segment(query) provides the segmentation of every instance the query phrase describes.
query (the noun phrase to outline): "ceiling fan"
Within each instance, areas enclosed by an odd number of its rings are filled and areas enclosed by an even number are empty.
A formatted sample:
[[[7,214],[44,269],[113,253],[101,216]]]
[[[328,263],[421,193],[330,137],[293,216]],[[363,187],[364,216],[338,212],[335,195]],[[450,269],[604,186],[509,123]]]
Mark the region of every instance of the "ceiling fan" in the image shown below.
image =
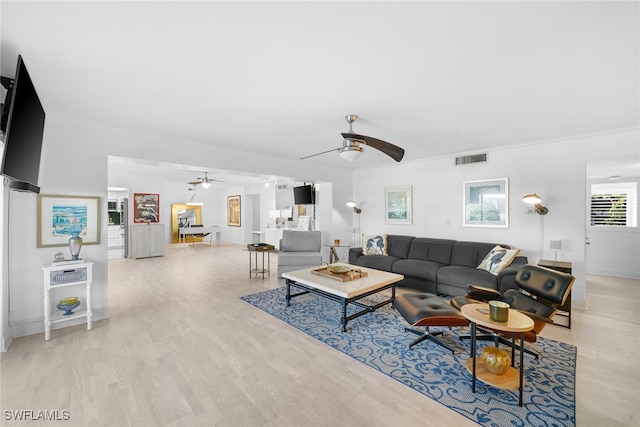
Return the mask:
[[[205,176],[204,178],[197,178],[198,181],[193,181],[187,182],[195,187],[195,186],[201,184],[206,190],[211,184],[211,182],[225,182],[223,181],[211,178],[208,178],[208,172],[204,172]]]
[[[352,161],[359,157],[364,150],[363,145],[367,145],[380,151],[394,159],[396,162],[400,162],[404,156],[405,150],[393,144],[371,137],[352,133],[352,125],[357,119],[358,115],[346,115],[345,119],[349,125],[349,131],[341,134],[344,138],[342,147],[303,157],[299,160],[305,159],[337,150],[342,158]]]

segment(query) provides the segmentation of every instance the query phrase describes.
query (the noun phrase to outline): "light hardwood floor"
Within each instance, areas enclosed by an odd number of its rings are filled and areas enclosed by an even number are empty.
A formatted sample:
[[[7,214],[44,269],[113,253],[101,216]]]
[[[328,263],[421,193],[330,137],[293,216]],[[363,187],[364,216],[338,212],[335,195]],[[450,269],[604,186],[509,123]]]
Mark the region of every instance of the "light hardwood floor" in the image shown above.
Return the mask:
[[[248,278],[248,255],[240,245],[226,244],[181,248],[168,244],[165,258],[108,260],[111,319],[96,322],[89,333],[84,324],[52,331],[52,339],[45,343],[43,333],[15,339],[7,352],[1,354],[1,425],[48,425],[52,422],[32,423],[8,420],[6,410],[68,411],[70,419],[59,425],[82,426],[189,426],[199,425],[274,426],[338,425],[361,426],[467,426],[476,424],[426,397],[239,300],[240,296],[284,285],[275,276],[277,256],[270,257],[273,274],[269,279]],[[572,330],[553,325],[545,328],[543,336],[578,345],[576,409],[578,426],[640,426],[640,341],[640,281],[590,275],[588,283],[588,310],[574,310]]]

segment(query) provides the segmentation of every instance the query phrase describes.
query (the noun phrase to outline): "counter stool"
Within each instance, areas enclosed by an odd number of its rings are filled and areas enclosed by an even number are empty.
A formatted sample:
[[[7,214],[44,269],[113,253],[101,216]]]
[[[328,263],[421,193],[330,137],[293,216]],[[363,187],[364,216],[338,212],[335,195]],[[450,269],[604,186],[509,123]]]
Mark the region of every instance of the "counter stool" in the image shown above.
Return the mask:
[[[410,324],[414,327],[423,326],[426,328],[424,331],[411,328],[405,326],[405,331],[420,335],[418,338],[409,344],[409,350],[415,345],[427,339],[432,341],[441,346],[446,348],[454,354],[455,350],[435,336],[443,334],[443,331],[430,332],[430,326],[444,326],[448,327],[459,326],[467,326],[469,323],[467,319],[462,316],[460,312],[453,307],[446,301],[436,295],[428,293],[416,293],[408,292],[399,294],[395,297],[395,307],[402,317]]]

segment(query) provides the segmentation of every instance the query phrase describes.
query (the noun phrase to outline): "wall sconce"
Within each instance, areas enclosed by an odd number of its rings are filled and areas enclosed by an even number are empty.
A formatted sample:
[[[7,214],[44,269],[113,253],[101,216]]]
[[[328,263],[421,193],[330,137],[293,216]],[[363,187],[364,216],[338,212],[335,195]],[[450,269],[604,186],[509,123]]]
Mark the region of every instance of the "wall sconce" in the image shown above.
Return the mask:
[[[542,200],[541,197],[535,193],[531,193],[533,194],[528,194],[522,197],[523,202],[534,205],[536,213],[540,215],[545,215],[548,213],[548,209],[540,204]]]
[[[355,201],[351,200],[348,200],[346,203],[347,206],[352,208],[354,213],[359,214],[361,214],[361,208],[358,207]]]

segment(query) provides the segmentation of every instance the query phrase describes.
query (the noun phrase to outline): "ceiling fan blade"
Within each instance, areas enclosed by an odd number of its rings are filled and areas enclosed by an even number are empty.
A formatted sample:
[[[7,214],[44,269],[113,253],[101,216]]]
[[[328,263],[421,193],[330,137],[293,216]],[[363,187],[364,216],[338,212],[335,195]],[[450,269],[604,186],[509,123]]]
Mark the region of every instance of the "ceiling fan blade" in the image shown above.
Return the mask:
[[[192,182],[187,182],[188,184],[196,186],[197,185],[201,184],[203,182],[199,181],[190,181]]]
[[[400,162],[405,154],[405,150],[395,145],[372,137],[361,135],[349,133],[342,133],[343,138],[348,139],[354,139],[362,141],[367,145],[379,150],[386,154],[395,160],[396,162]]]
[[[338,148],[337,148],[322,152],[307,156],[300,158],[300,160],[301,160],[316,156],[328,153],[335,151],[337,151],[342,147]]]

